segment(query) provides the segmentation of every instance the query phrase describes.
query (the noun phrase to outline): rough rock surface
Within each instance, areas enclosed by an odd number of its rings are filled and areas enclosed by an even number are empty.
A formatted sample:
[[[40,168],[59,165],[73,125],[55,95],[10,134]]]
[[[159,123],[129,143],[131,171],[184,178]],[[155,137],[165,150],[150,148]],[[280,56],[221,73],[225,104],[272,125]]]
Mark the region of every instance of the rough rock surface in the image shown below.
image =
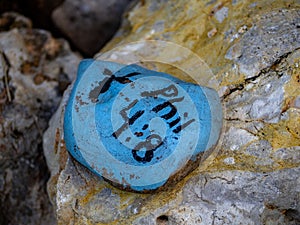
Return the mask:
[[[192,0],[166,1],[146,0],[138,3],[128,14],[127,21],[117,35],[98,56],[101,59],[111,60],[123,63],[137,59],[149,57],[154,61],[163,55],[180,65],[190,63],[189,58],[185,58],[178,54],[175,59],[173,51],[165,52],[152,43],[151,47],[144,43],[131,43],[136,41],[153,40],[162,40],[176,43],[193,51],[206,62],[216,76],[206,78],[218,83],[216,87],[224,105],[224,134],[219,153],[206,169],[197,169],[169,190],[150,194],[142,194],[126,192],[113,187],[90,172],[68,156],[64,147],[61,115],[68,96],[67,91],[60,108],[52,119],[50,127],[44,137],[44,149],[52,176],[48,184],[48,190],[57,207],[57,216],[59,224],[235,224],[291,224],[295,225],[300,223],[300,132],[300,48],[300,6],[293,1],[197,1]],[[175,70],[169,65],[159,63],[155,65],[157,70],[171,73]],[[51,148],[55,143],[55,151]]]
[[[111,1],[103,0],[65,0],[62,5],[55,9],[52,15],[53,20],[57,27],[70,38],[74,45],[87,55],[93,55],[111,38],[118,28],[120,24],[122,14],[125,8],[131,0],[109,0]]]
[[[17,14],[9,13],[0,16],[0,142],[0,224],[55,224],[54,212],[46,191],[46,183],[49,175],[42,148],[42,135],[52,114],[56,110],[62,96],[63,91],[70,81],[74,79],[74,64],[78,63],[79,57],[71,52],[68,45],[65,41],[52,38],[50,33],[42,30],[31,29],[31,22],[26,18]]]

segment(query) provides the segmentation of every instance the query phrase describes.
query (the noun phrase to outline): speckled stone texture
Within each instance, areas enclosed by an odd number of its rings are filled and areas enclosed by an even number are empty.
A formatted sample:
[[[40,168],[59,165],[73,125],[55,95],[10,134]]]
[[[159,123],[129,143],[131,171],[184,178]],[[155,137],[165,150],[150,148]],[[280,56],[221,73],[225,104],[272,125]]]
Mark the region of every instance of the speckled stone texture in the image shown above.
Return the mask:
[[[19,224],[40,224],[51,225],[56,223],[54,212],[46,191],[46,184],[49,174],[43,153],[42,144],[42,132],[47,128],[49,119],[59,104],[63,91],[73,78],[75,71],[73,65],[79,62],[79,57],[70,51],[68,44],[64,41],[52,38],[51,34],[42,30],[31,29],[31,21],[24,17],[13,13],[7,13],[0,16],[0,224],[14,225]]]
[[[220,150],[214,161],[207,166],[206,170],[197,169],[173,187],[167,190],[150,194],[140,194],[122,191],[98,178],[67,155],[63,143],[61,113],[68,95],[68,91],[60,109],[52,120],[50,128],[44,136],[44,142],[49,143],[45,149],[48,154],[47,158],[51,165],[52,176],[48,186],[53,200],[57,207],[57,216],[59,224],[185,224],[284,224],[295,225],[300,223],[300,180],[299,176],[300,164],[300,69],[299,65],[300,61],[300,6],[293,1],[198,1],[194,0],[164,1],[141,1],[129,12],[123,27],[119,30],[118,34],[96,57],[123,63],[139,56],[154,58],[164,54],[170,58],[174,57],[174,52],[162,52],[160,48],[147,48],[141,43],[132,44],[128,48],[128,43],[147,40],[161,40],[173,42],[190,49],[205,61],[215,75],[214,78],[217,83],[217,90],[224,106],[224,134]],[[169,73],[175,72],[173,67],[161,63],[154,66],[157,70]],[[181,58],[179,54],[173,61],[183,65],[190,62],[185,58]],[[52,148],[55,142],[55,153]],[[175,73],[180,78],[185,78]]]

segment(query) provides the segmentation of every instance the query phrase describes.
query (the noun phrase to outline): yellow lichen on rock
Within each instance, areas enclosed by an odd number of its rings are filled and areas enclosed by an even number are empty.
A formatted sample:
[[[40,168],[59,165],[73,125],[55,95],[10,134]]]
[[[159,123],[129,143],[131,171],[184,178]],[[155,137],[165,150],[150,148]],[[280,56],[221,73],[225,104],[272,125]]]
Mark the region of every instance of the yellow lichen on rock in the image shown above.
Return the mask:
[[[253,207],[245,202],[239,194],[244,193],[249,182],[255,180],[250,189],[256,189],[268,178],[263,174],[274,172],[272,176],[279,176],[281,169],[295,169],[299,168],[300,124],[300,99],[299,64],[298,41],[293,39],[295,29],[287,37],[285,32],[277,32],[280,27],[275,27],[281,20],[292,27],[292,17],[299,14],[300,5],[291,0],[259,1],[250,0],[244,1],[198,1],[194,0],[162,1],[145,0],[137,3],[127,15],[127,21],[116,36],[99,54],[106,59],[123,63],[135,61],[146,67],[171,74],[187,81],[197,82],[202,79],[200,74],[194,79],[183,70],[186,64],[194,66],[192,57],[187,57],[174,49],[164,49],[152,43],[146,47],[145,41],[167,41],[188,49],[205,62],[214,75],[214,81],[224,105],[224,137],[220,143],[220,150],[213,162],[206,162],[169,189],[148,194],[133,193],[120,190],[101,180],[94,180],[86,186],[82,194],[78,198],[78,207],[85,208],[99,196],[104,201],[102,209],[97,209],[102,213],[109,209],[108,199],[115,203],[114,208],[109,211],[115,215],[95,224],[155,224],[158,215],[168,216],[181,207],[200,207],[196,213],[212,223],[215,217],[209,212],[217,212],[220,218],[234,212],[246,211],[233,216],[233,221],[241,215],[252,215],[251,222],[240,221],[251,224],[259,224],[255,218],[261,218],[261,212],[266,210],[261,198],[251,201],[260,212],[254,215],[244,209]],[[228,185],[228,191],[237,190],[241,202],[241,208],[230,209],[236,200],[230,200],[231,206],[226,206],[227,196],[218,201],[219,196],[223,196],[223,188]],[[206,187],[207,183],[217,180],[220,175],[220,190],[213,191],[208,202],[204,192],[209,192],[210,187]],[[146,55],[151,56],[152,61],[138,61]],[[160,60],[169,58],[177,67]],[[276,41],[283,36],[287,38],[287,43]],[[83,210],[75,218],[89,213]],[[110,58],[102,55],[110,51]],[[235,185],[234,181],[240,179],[241,183]],[[81,224],[82,217],[74,224]],[[203,212],[208,208],[207,218]],[[254,191],[250,190],[249,195],[255,195]],[[177,223],[188,220],[176,220]],[[202,77],[210,81],[210,77]],[[275,196],[277,192],[269,194]],[[252,180],[247,180],[250,175]],[[91,223],[92,219],[86,220]]]

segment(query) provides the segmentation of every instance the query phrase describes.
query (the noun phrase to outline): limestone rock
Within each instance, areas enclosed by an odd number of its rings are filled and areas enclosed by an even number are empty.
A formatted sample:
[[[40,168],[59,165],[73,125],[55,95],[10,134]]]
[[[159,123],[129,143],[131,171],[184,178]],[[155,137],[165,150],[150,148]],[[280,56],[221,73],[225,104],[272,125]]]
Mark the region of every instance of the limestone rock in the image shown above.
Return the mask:
[[[60,102],[64,88],[75,78],[71,76],[75,73],[72,65],[78,63],[79,57],[71,52],[68,45],[65,41],[52,38],[51,34],[45,31],[32,29],[30,20],[15,13],[7,13],[0,16],[0,132],[0,224],[54,224],[55,220],[53,208],[50,203],[46,191],[46,184],[49,174],[42,151],[42,133],[47,127],[48,121]]]
[[[185,54],[183,47],[189,49],[206,62],[213,75],[209,73],[198,74],[193,77],[215,87],[220,95],[224,108],[224,130],[219,153],[205,170],[200,167],[168,190],[149,194],[141,194],[122,191],[113,187],[84,168],[66,154],[62,133],[62,113],[68,97],[68,91],[60,107],[52,121],[44,139],[56,144],[56,153],[49,146],[44,149],[52,154],[48,159],[52,166],[52,177],[49,183],[53,201],[56,201],[59,224],[189,224],[300,224],[300,180],[298,175],[300,168],[300,110],[299,103],[300,89],[299,72],[300,54],[299,5],[292,1],[220,1],[159,1],[152,0],[139,2],[128,14],[127,21],[118,34],[96,57],[103,60],[109,60],[123,63],[151,59],[151,62],[144,62],[145,66],[153,67],[157,70],[173,74],[184,80],[189,79],[175,72],[174,63],[191,74],[198,68],[191,54]],[[160,40],[175,43],[183,48],[165,48]],[[54,140],[56,130],[56,143]]]
[[[70,38],[74,45],[87,55],[93,55],[111,38],[118,28],[120,23],[122,13],[130,1],[131,0],[112,0],[108,1],[102,0],[65,0],[62,5],[56,8],[52,15],[53,20],[57,27]]]

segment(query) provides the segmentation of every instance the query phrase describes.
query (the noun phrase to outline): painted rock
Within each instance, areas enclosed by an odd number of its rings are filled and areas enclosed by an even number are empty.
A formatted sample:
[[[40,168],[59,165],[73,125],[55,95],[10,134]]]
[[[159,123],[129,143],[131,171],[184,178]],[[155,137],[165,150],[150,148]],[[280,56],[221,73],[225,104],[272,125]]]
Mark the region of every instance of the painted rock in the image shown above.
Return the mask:
[[[222,107],[218,95],[215,90],[190,83],[184,82],[168,74],[149,70],[137,65],[123,65],[117,63],[93,60],[83,60],[79,65],[77,78],[74,84],[64,115],[64,136],[67,149],[74,158],[93,172],[115,185],[126,190],[141,191],[149,191],[157,189],[168,183],[176,182],[201,163],[202,154],[208,153],[214,148],[218,141],[222,125]]]

